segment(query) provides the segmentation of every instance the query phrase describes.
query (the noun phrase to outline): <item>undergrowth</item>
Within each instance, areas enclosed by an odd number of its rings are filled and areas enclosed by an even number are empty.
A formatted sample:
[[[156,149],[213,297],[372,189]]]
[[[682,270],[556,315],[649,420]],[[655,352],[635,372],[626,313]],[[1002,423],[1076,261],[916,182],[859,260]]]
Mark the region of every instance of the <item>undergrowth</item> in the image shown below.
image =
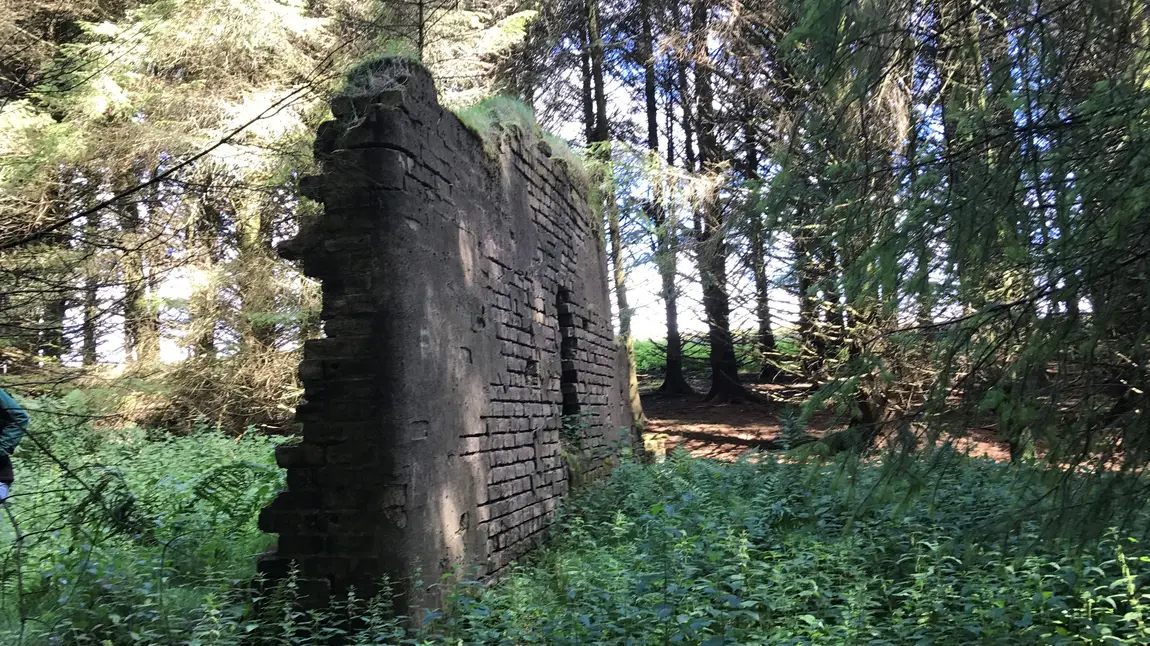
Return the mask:
[[[201,427],[188,436],[175,437],[137,428],[104,428],[103,419],[87,407],[83,396],[22,401],[35,421],[14,458],[16,478],[11,497],[0,512],[0,593],[0,643],[106,644],[167,643],[167,637],[187,634],[211,604],[252,579],[254,560],[272,541],[255,527],[258,512],[282,486],[283,476],[272,460],[276,439],[252,433],[238,439]]]
[[[1019,505],[1018,491],[1042,476],[1021,467],[951,455],[921,463],[912,480],[887,479],[885,471],[855,462],[797,463],[757,454],[731,465],[673,455],[661,465],[623,464],[608,482],[586,489],[564,507],[552,542],[493,585],[473,580],[450,584],[446,608],[395,618],[387,594],[371,599],[347,597],[325,611],[298,610],[293,579],[262,599],[251,584],[255,557],[269,542],[255,527],[254,516],[281,483],[270,459],[274,442],[260,436],[234,440],[204,430],[191,437],[171,438],[134,429],[96,432],[87,421],[54,427],[40,421],[38,439],[65,457],[63,466],[30,446],[18,463],[17,497],[9,505],[22,535],[17,551],[11,525],[6,528],[0,643],[42,645],[443,644],[1137,644],[1150,642],[1146,611],[1150,559],[1141,543],[1111,530],[1090,543],[1073,543],[1044,534],[1041,505],[1007,525],[989,522]],[[41,402],[41,408],[55,406],[58,420],[85,418],[60,402]]]
[[[446,637],[471,643],[636,644],[1140,644],[1150,641],[1146,612],[1150,560],[1140,542],[1111,533],[1095,544],[1080,546],[1042,539],[1037,525],[1017,524],[1011,533],[985,523],[996,511],[1016,504],[1017,468],[959,457],[959,467],[938,471],[930,488],[910,496],[904,485],[880,483],[880,472],[760,460],[728,465],[677,455],[661,466],[624,465],[609,483],[586,494],[568,513],[554,543],[533,562],[482,595],[460,600]]]

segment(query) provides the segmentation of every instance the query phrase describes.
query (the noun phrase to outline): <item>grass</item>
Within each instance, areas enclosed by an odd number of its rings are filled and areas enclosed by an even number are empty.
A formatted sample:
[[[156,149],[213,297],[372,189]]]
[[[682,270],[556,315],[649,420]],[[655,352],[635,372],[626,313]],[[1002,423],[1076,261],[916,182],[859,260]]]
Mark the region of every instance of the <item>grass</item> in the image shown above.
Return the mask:
[[[454,111],[457,117],[483,140],[485,150],[489,156],[494,157],[498,154],[499,143],[506,129],[515,128],[527,135],[529,141],[543,141],[551,148],[551,157],[562,161],[567,167],[573,178],[580,182],[587,183],[587,178],[582,159],[570,147],[566,141],[544,132],[538,124],[532,109],[521,101],[507,96],[498,95],[482,100],[475,104]]]
[[[660,465],[623,464],[608,482],[588,488],[565,505],[553,541],[494,585],[471,581],[450,585],[449,606],[407,620],[389,615],[387,598],[344,600],[326,612],[296,611],[291,580],[256,611],[250,580],[256,555],[269,543],[253,524],[256,512],[280,484],[280,473],[271,467],[272,440],[255,436],[235,440],[205,430],[181,439],[135,429],[96,431],[79,400],[37,401],[37,438],[67,464],[67,470],[33,445],[22,447],[13,509],[25,539],[3,562],[0,643],[129,645],[350,644],[1137,644],[1150,642],[1146,613],[1150,557],[1142,544],[1113,530],[1085,545],[1048,537],[1040,521],[1048,509],[1029,507],[1035,522],[1022,521],[1019,489],[1040,482],[1038,472],[944,452],[917,462],[898,480],[881,468],[844,457],[830,463],[781,461],[760,454],[730,465],[676,454]]]
[[[642,340],[635,342],[636,370],[641,373],[662,374],[666,372],[666,340]],[[710,374],[709,353],[709,345],[704,334],[683,336],[683,369],[687,374]],[[751,334],[741,334],[736,337],[735,347],[737,360],[742,369],[757,371],[760,364],[760,354],[757,343]],[[776,339],[777,349],[785,364],[799,354],[798,342],[790,336],[781,335]]]

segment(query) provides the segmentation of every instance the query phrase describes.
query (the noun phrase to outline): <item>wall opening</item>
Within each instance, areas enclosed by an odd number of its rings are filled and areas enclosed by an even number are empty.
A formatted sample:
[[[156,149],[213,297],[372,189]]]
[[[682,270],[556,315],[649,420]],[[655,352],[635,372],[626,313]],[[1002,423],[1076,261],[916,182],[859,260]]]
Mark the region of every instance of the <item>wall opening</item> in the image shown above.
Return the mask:
[[[562,288],[558,291],[557,304],[560,338],[561,378],[561,391],[563,396],[562,411],[564,416],[573,416],[581,414],[578,391],[579,376],[576,366],[578,344],[576,336],[576,318],[571,301],[571,294],[569,290]]]

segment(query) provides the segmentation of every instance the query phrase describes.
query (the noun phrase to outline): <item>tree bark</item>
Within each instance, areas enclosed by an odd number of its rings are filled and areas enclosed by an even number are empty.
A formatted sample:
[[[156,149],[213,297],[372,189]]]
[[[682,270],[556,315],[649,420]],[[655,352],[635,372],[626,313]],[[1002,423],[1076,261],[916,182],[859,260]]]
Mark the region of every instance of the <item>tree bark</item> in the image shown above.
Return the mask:
[[[641,0],[642,30],[640,57],[644,72],[644,90],[647,133],[647,147],[653,153],[657,153],[659,147],[658,122],[657,87],[654,51],[654,33],[653,18],[651,14],[651,0]]]
[[[766,233],[763,228],[762,215],[756,212],[748,212],[748,235],[750,246],[750,263],[755,285],[756,315],[758,325],[757,336],[760,359],[759,382],[774,382],[779,375],[776,343],[772,327],[769,300],[769,283],[766,273]],[[743,173],[747,183],[757,182],[759,178],[758,169],[759,161],[758,140],[750,115],[752,107],[748,101],[743,105],[746,112],[744,126],[744,139],[745,153]]]
[[[822,339],[821,352],[818,359],[820,366],[839,350],[846,336],[846,327],[840,292],[835,249],[830,239],[824,235],[819,250],[819,269],[820,287],[823,294],[822,308],[824,315],[824,322],[821,333]]]
[[[911,283],[911,288],[917,297],[917,305],[916,320],[918,325],[926,325],[932,322],[934,305],[932,287],[930,279],[930,267],[932,256],[930,245],[933,233],[925,225],[918,232],[914,241],[915,257],[915,271]],[[918,156],[918,124],[914,121],[913,110],[906,153],[906,161],[908,169],[908,204],[915,204],[918,200],[917,190],[918,176],[917,160]]]
[[[121,203],[118,208],[119,223],[126,240],[126,251],[121,261],[121,267],[124,285],[124,297],[122,303],[124,337],[125,341],[124,354],[129,363],[151,365],[159,361],[159,325],[155,305],[150,300],[148,270],[146,258],[148,242],[144,233],[144,222],[141,213],[141,205],[134,198],[126,203]],[[137,162],[126,181],[137,182],[143,180],[142,162]]]
[[[55,295],[45,304],[40,339],[40,353],[42,357],[51,358],[58,360],[65,354],[68,348],[65,332],[65,321],[67,309],[69,305],[69,295],[63,291]]]
[[[591,70],[591,40],[588,27],[585,21],[583,32],[583,47],[580,53],[582,85],[581,97],[582,101],[585,141],[589,143],[593,141],[595,136],[595,114]]]
[[[678,328],[677,287],[678,219],[674,207],[666,203],[665,177],[654,177],[653,182],[653,198],[646,208],[655,231],[656,239],[656,263],[661,279],[661,295],[665,305],[666,327],[666,366],[663,382],[657,390],[661,393],[671,395],[693,394],[693,390],[684,377],[683,372],[681,335]],[[644,71],[644,86],[647,132],[647,145],[651,155],[657,155],[659,147],[657,89],[657,79],[654,54],[654,33],[651,0],[643,0],[641,7],[643,24],[640,56]],[[669,89],[666,93],[666,113],[668,129],[667,152],[667,164],[670,168],[674,162],[673,143],[671,137],[673,118],[672,94]]]
[[[698,259],[710,348],[711,384],[706,400],[730,401],[745,399],[747,394],[739,382],[737,362],[729,318],[730,307],[727,283],[725,224],[717,188],[712,181],[702,197],[701,212],[702,226],[696,230],[699,245]],[[700,170],[704,173],[717,174],[719,158],[718,146],[715,136],[714,100],[707,40],[709,28],[709,4],[701,0],[696,0],[692,7],[692,30],[697,102],[697,133]]]
[[[71,295],[69,287],[70,279],[66,274],[65,261],[57,260],[60,265],[57,270],[60,276],[51,282],[57,283],[47,287],[44,295],[45,299],[40,319],[38,339],[38,349],[40,357],[59,361],[68,349],[65,331],[65,321]],[[69,247],[71,226],[46,236],[45,241],[50,249],[47,253],[67,254]],[[55,218],[65,213],[68,207],[61,196],[57,195],[55,200]]]
[[[81,364],[87,367],[95,366],[98,362],[99,321],[101,316],[99,295],[100,277],[100,250],[89,241],[94,241],[99,229],[99,214],[93,214],[86,217],[83,226],[83,235],[86,239],[85,243],[88,247],[83,273],[84,278],[83,291],[83,308],[81,324]]]
[[[604,64],[604,47],[599,23],[598,10],[598,0],[586,0],[588,13],[588,30],[590,41],[591,77],[594,83],[595,123],[593,134],[591,141],[606,144],[610,139],[605,85]]]
[[[622,245],[620,216],[612,174],[610,136],[606,104],[605,78],[603,64],[603,45],[598,18],[598,0],[587,0],[588,31],[591,41],[591,73],[594,89],[596,116],[592,142],[598,145],[594,153],[599,157],[603,170],[602,205],[606,213],[610,240],[613,277],[620,325],[619,334],[626,355],[628,386],[628,400],[634,422],[632,428],[634,449],[638,454],[643,455],[643,444],[642,431],[646,423],[639,393],[634,346],[631,328],[631,311],[628,302]]]
[[[817,315],[815,298],[812,292],[812,258],[810,234],[804,230],[800,219],[800,225],[793,234],[795,262],[794,266],[797,282],[797,297],[799,308],[797,328],[800,345],[800,363],[806,376],[814,379],[816,370],[815,358],[821,355],[821,340],[817,329]]]
[[[678,59],[675,63],[675,70],[681,109],[681,126],[683,130],[684,148],[684,169],[690,172],[695,170],[696,158],[693,145],[694,127],[694,117],[690,98],[692,93],[687,72],[688,68],[687,52],[680,52]],[[684,28],[679,11],[675,11],[675,28],[681,33]]]
[[[773,332],[769,299],[769,282],[767,278],[765,258],[766,246],[761,217],[757,214],[752,214],[749,230],[751,262],[755,285],[756,299],[757,337],[760,354],[760,366],[759,381],[764,382],[774,382],[780,373],[776,363],[778,361],[776,340]]]
[[[260,204],[248,205],[250,211],[238,215],[238,225],[239,245],[238,249],[240,306],[243,319],[241,337],[244,347],[250,350],[265,351],[275,347],[279,326],[269,319],[275,311],[275,289],[271,273],[274,257],[271,242],[270,222]]]
[[[98,278],[90,270],[85,277],[84,290],[84,307],[81,328],[81,349],[82,365],[91,367],[98,363],[98,321],[99,315]]]
[[[191,324],[189,349],[194,357],[203,359],[215,357],[217,352],[215,333],[215,326],[220,316],[217,300],[218,290],[216,283],[216,275],[221,257],[220,251],[223,221],[219,206],[212,201],[212,196],[203,196],[201,215],[194,224],[192,233],[193,245],[199,257],[197,261],[205,277],[204,284],[197,286],[191,296],[189,304],[189,313]]]

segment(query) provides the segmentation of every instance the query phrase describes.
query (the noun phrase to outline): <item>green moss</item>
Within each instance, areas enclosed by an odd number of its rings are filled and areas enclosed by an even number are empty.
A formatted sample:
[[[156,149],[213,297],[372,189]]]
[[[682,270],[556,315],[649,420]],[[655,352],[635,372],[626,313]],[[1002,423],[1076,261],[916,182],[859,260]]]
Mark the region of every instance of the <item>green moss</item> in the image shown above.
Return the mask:
[[[548,143],[552,151],[551,158],[560,160],[567,165],[572,176],[577,178],[581,181],[586,182],[587,178],[586,168],[585,168],[582,157],[572,149],[567,141],[556,136],[544,133],[543,140]]]
[[[486,140],[493,137],[497,142],[502,134],[501,129],[510,126],[516,126],[525,132],[541,135],[542,133],[536,122],[532,109],[520,101],[504,96],[495,96],[483,100],[475,104],[456,111],[456,115],[470,128]]]
[[[381,46],[378,50],[350,69],[345,76],[343,84],[336,94],[348,96],[370,96],[393,87],[392,78],[394,71],[405,69],[399,63],[408,63],[419,66],[418,54],[408,45],[398,42],[388,42]],[[393,74],[380,74],[385,68]]]
[[[501,142],[507,131],[513,128],[527,136],[529,142],[545,142],[551,149],[551,158],[561,161],[568,167],[570,175],[579,182],[587,183],[586,171],[579,155],[572,150],[567,142],[542,130],[536,120],[532,109],[522,102],[508,96],[494,96],[483,100],[475,104],[453,111],[463,124],[480,137],[489,156],[496,157]]]

